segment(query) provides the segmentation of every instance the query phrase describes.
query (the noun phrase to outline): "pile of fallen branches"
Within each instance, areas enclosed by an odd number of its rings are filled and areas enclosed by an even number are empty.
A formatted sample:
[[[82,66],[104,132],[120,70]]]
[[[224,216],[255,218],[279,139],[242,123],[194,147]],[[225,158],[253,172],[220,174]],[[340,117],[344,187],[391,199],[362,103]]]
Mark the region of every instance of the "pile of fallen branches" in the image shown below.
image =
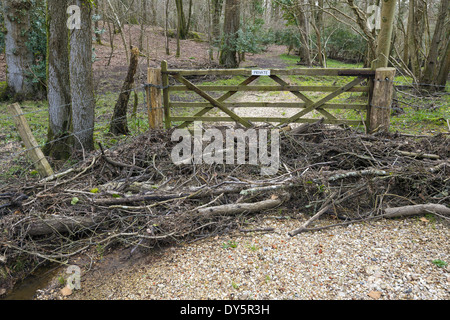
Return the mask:
[[[247,231],[244,221],[264,214],[279,215],[282,207],[282,214],[297,217],[301,214],[308,218],[302,227],[289,233],[292,237],[300,233],[370,220],[430,213],[443,218],[450,217],[448,206],[450,189],[450,138],[444,134],[428,137],[418,137],[396,134],[367,135],[352,129],[326,127],[319,122],[281,131],[281,163],[277,176],[261,177],[258,165],[174,165],[169,154],[176,143],[171,141],[171,131],[152,131],[136,138],[130,143],[108,151],[103,148],[87,157],[75,167],[38,181],[28,181],[22,185],[9,185],[0,189],[0,256],[6,261],[22,255],[58,262],[64,261],[94,246],[105,248],[119,244],[130,249],[130,255],[138,248],[148,248],[156,245],[197,240],[237,230]],[[311,226],[326,216],[318,226]]]

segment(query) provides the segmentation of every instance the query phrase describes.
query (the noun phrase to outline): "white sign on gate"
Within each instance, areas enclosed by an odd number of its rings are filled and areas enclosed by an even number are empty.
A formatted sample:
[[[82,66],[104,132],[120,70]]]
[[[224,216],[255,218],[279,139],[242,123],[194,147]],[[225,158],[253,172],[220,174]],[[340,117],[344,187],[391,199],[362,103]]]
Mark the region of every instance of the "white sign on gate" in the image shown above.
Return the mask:
[[[271,75],[271,71],[269,70],[252,70],[252,76],[269,76]]]

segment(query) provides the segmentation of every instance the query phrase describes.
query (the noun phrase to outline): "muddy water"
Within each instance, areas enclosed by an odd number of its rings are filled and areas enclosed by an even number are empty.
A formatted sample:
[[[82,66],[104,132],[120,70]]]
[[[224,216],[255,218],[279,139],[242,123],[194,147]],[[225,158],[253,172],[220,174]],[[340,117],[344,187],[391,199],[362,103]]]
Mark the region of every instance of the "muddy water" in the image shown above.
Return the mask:
[[[59,270],[59,265],[51,265],[44,267],[40,268],[31,275],[22,281],[16,284],[13,290],[4,298],[0,300],[32,300],[36,294],[38,289],[42,289],[48,286],[51,280],[55,277]]]

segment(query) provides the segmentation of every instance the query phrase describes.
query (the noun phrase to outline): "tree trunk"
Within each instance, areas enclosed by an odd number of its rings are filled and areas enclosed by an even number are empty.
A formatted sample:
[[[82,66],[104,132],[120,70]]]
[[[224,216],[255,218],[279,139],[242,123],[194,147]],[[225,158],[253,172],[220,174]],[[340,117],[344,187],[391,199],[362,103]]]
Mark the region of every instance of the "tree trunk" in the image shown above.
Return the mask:
[[[166,55],[170,55],[169,38],[168,33],[169,15],[169,10],[168,12],[169,6],[169,0],[166,0],[165,5],[165,39]]]
[[[300,1],[296,10],[295,17],[296,15],[297,24],[300,34],[300,40],[301,46],[299,49],[300,62],[302,65],[311,66],[312,62],[310,49],[309,42],[309,36],[308,19],[303,5],[304,5],[303,1]]]
[[[3,3],[3,14],[5,27],[6,31],[5,36],[5,52],[7,67],[6,75],[9,92],[14,96],[14,100],[22,100],[31,97],[34,92],[34,87],[32,82],[28,78],[27,73],[30,69],[33,63],[33,53],[28,49],[27,45],[30,27],[29,11],[33,3],[29,0],[4,0]]]
[[[98,17],[95,19],[94,26],[96,42],[98,45],[102,45],[101,36],[101,31],[99,27],[99,22]],[[95,9],[95,14],[98,16],[99,16],[99,12],[98,5]],[[64,3],[63,7],[66,8],[66,6]]]
[[[141,7],[142,11],[140,17],[141,17],[140,26],[139,45],[139,49],[142,53],[143,49],[143,41],[145,30],[145,26],[146,26],[148,22],[147,7],[147,0],[141,0]]]
[[[180,42],[181,36],[181,29],[180,24],[181,22],[179,18],[177,21],[177,26],[176,43],[177,47],[176,49],[176,53],[175,57],[178,58],[181,56],[181,46]]]
[[[82,0],[76,0],[74,5],[78,5],[81,11],[81,28],[72,30],[70,37],[70,76],[72,103],[72,115],[75,149],[80,150],[89,151],[94,149],[94,141],[93,136],[94,128],[95,104],[93,86],[92,61],[92,18],[91,20],[92,7]]]
[[[440,87],[438,88],[440,91],[444,91],[449,73],[450,69],[450,39],[449,41],[448,39],[446,48],[443,55],[441,65],[438,76],[437,75],[436,84]]]
[[[317,42],[317,46],[319,62],[322,67],[326,67],[326,60],[323,48],[322,47],[323,22],[323,0],[319,0],[317,5],[314,0],[310,0],[311,9],[313,14],[314,19],[312,19],[311,24],[316,34]]]
[[[189,1],[189,6],[188,19],[186,25],[186,37],[190,36],[189,35],[191,25],[191,21],[192,13],[193,4],[192,0]]]
[[[114,113],[111,121],[110,128],[110,132],[116,135],[122,134],[126,135],[130,133],[127,124],[127,108],[131,91],[133,87],[134,82],[134,78],[138,64],[139,54],[138,48],[132,48],[131,53],[131,57],[130,64],[127,76],[123,85],[122,90],[120,94],[117,102],[115,106]]]
[[[421,64],[421,57],[420,53],[422,48],[422,34],[424,31],[422,20],[423,20],[423,5],[421,1],[414,0],[410,0],[409,6],[408,27],[408,45],[409,57],[411,66],[411,70],[417,79],[421,79],[422,75]]]
[[[183,0],[175,0],[177,10],[178,28],[180,39],[186,39],[188,34],[188,28],[186,22],[183,6]]]
[[[441,46],[442,41],[446,41],[443,36],[446,35],[445,29],[445,25],[446,19],[448,15],[449,4],[449,0],[441,0],[438,18],[436,24],[434,33],[426,62],[425,67],[421,81],[421,83],[428,84],[432,84],[436,81],[436,76],[439,71],[438,53]]]
[[[226,0],[225,15],[224,27],[221,52],[220,55],[219,64],[227,68],[235,68],[239,66],[239,63],[237,58],[236,43],[239,27],[240,29],[240,0]]]
[[[223,4],[223,0],[211,0],[212,2],[212,24],[213,28],[212,30],[213,40],[216,44],[219,42],[220,36],[220,22],[222,11]]]
[[[152,22],[151,20],[152,25],[157,26],[158,21],[157,18],[157,13],[155,5],[155,0],[151,0],[150,4],[151,8],[152,16]],[[146,1],[148,0],[144,0],[142,1]]]
[[[381,13],[381,29],[378,35],[377,39],[377,43],[376,60],[373,67],[375,69],[388,67],[391,48],[394,20],[396,4],[396,0],[385,0],[382,2]]]
[[[69,72],[69,62],[68,33],[66,25],[66,18],[67,0],[59,0],[58,2],[54,1],[47,1],[47,96],[49,107],[49,121],[48,142],[43,151],[48,155],[56,159],[65,159],[70,156],[71,144],[68,135],[71,129],[71,102]]]
[[[211,5],[211,1],[209,0],[208,1],[208,33],[209,51],[209,59],[210,63],[214,60],[213,47],[213,34],[212,19],[211,15],[212,15]]]

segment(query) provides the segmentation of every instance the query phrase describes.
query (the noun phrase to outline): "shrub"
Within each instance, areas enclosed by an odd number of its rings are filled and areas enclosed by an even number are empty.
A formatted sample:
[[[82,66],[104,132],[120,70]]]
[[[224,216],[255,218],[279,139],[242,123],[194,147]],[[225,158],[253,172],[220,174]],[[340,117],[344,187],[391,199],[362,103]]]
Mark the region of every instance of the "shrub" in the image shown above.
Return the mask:
[[[42,1],[32,0],[32,7],[29,12],[30,14],[31,28],[29,34],[28,40],[26,44],[29,50],[33,53],[34,59],[34,63],[31,67],[31,72],[28,73],[31,80],[36,86],[39,92],[45,92],[46,76],[46,64],[47,46],[46,23],[46,10],[45,5]]]
[[[327,57],[332,59],[348,61],[349,62],[359,62],[363,61],[366,51],[367,47],[367,43],[362,37],[351,30],[341,25],[333,25],[326,28],[323,37],[325,39],[329,38],[328,42],[327,40],[326,51]]]

